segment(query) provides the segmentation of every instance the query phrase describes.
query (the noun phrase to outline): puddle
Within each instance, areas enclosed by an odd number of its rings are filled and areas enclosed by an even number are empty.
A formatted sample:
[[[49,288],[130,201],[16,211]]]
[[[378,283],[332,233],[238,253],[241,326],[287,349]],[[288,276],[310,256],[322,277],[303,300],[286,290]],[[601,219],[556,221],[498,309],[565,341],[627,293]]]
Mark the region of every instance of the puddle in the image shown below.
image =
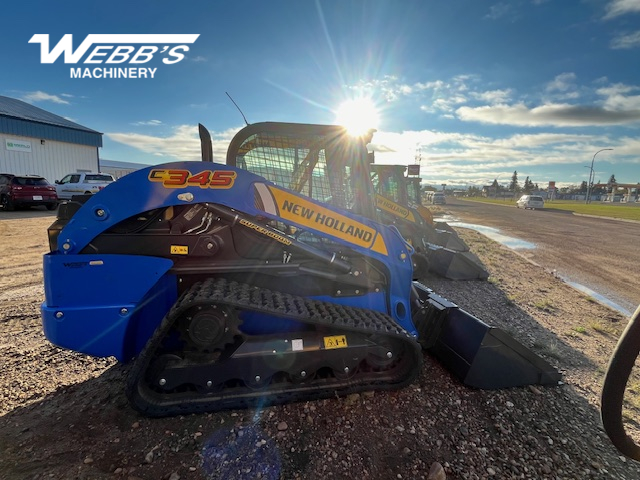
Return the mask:
[[[491,239],[500,243],[514,250],[530,249],[534,249],[537,247],[534,243],[525,241],[520,239],[502,234],[499,229],[475,224],[471,224],[457,221],[449,221],[442,219],[452,227],[461,227],[471,229],[483,234]]]
[[[606,305],[612,308],[628,317],[632,316],[632,312],[610,300],[609,299],[585,286],[572,281],[564,277],[560,276],[563,281],[578,290],[592,297],[601,303]]]
[[[523,249],[536,249],[536,244],[516,238],[507,236],[500,233],[499,229],[480,225],[461,222],[456,218],[450,215],[444,215],[433,220],[444,222],[453,227],[457,226],[477,231],[494,240],[514,250]],[[606,305],[612,308],[626,316],[631,316],[632,312],[598,293],[585,286],[560,276],[563,281],[580,291],[592,297],[601,303]]]

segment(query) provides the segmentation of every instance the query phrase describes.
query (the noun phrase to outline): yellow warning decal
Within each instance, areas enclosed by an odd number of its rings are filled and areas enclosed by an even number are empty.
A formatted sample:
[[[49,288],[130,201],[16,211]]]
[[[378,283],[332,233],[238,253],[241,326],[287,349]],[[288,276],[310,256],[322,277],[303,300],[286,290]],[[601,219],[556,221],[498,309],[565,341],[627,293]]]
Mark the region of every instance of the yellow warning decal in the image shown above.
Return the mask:
[[[333,336],[323,337],[324,343],[324,348],[327,349],[345,348],[348,347],[347,340],[345,335],[339,335]]]
[[[172,254],[183,255],[188,255],[188,246],[175,245],[171,245],[170,249],[170,253]]]
[[[377,208],[381,209],[394,215],[408,220],[415,223],[416,221],[415,217],[411,210],[384,197],[382,195],[376,194],[376,204]]]
[[[268,186],[277,206],[278,214],[282,218],[336,237],[342,240],[374,251],[384,255],[388,255],[387,247],[380,233],[376,229],[348,217],[328,208],[315,204],[302,197],[278,189],[272,186]]]

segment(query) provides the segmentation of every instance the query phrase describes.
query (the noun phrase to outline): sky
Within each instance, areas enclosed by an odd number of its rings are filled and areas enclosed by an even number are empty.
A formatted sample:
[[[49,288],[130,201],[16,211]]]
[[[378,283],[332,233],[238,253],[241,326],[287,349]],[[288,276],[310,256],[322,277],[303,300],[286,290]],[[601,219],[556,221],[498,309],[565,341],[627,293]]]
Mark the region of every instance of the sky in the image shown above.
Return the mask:
[[[424,185],[483,186],[495,180],[506,185],[516,171],[521,186],[527,177],[544,188],[552,180],[558,187],[579,185],[590,177],[592,161],[594,182],[606,182],[613,174],[619,183],[640,183],[640,0],[319,0],[113,1],[108,2],[74,1],[57,2],[24,0],[3,5],[3,26],[0,30],[0,95],[16,98],[103,133],[102,159],[153,165],[178,160],[199,160],[198,122],[206,126],[212,134],[215,160],[223,163],[229,141],[246,122],[228,95],[236,102],[249,123],[268,121],[333,124],[348,118],[367,122],[377,130],[372,143],[377,163],[419,164]],[[156,35],[138,44],[122,37],[87,37],[93,35]],[[119,68],[147,78],[103,78]],[[93,39],[94,43],[81,56],[80,45]]]

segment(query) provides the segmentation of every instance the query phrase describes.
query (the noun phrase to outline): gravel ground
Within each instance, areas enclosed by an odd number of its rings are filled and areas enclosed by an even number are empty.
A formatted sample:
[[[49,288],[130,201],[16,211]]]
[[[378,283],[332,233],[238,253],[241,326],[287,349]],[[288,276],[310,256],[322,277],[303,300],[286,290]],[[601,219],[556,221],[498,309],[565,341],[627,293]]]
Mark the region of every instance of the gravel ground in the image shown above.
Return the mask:
[[[0,242],[3,254],[0,266],[0,470],[1,479],[276,479],[511,479],[640,479],[640,464],[619,456],[602,431],[597,410],[601,380],[609,357],[626,319],[620,314],[588,298],[540,267],[475,232],[459,229],[461,235],[492,273],[489,281],[456,282],[434,277],[423,279],[428,286],[490,324],[500,326],[563,371],[563,383],[556,387],[528,387],[485,392],[465,387],[428,355],[418,380],[405,389],[389,392],[371,392],[347,397],[273,407],[159,419],[143,418],[129,407],[122,391],[127,368],[108,359],[97,359],[56,348],[46,341],[41,331],[39,305],[43,298],[41,256],[47,250],[46,229],[53,219],[48,217],[0,221]],[[629,420],[628,428],[638,439],[636,422]],[[637,419],[640,413],[631,409],[629,416]]]

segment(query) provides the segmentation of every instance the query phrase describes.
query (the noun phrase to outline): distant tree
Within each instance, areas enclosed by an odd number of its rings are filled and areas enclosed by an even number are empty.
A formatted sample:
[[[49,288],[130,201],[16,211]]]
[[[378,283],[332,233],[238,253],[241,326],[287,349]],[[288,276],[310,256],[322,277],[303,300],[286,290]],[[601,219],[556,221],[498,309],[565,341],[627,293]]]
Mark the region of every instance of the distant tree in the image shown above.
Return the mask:
[[[534,185],[532,181],[530,180],[528,176],[527,176],[524,183],[523,188],[524,193],[528,194],[532,192],[534,189]]]
[[[582,182],[578,191],[578,193],[586,193],[588,186],[586,181],[582,181]]]
[[[481,189],[475,186],[470,186],[468,189],[468,196],[475,197],[480,196],[481,192]]]
[[[594,194],[603,194],[607,192],[607,191],[606,187],[596,187],[593,185],[600,184],[601,184],[601,180],[599,178],[598,181],[593,184],[592,185],[592,189],[591,193]]]
[[[615,176],[613,173],[609,179],[608,183],[611,184],[618,183],[615,178]]]
[[[511,182],[509,186],[509,190],[513,192],[517,192],[519,189],[518,178],[517,171],[514,171],[513,176],[512,174]]]

